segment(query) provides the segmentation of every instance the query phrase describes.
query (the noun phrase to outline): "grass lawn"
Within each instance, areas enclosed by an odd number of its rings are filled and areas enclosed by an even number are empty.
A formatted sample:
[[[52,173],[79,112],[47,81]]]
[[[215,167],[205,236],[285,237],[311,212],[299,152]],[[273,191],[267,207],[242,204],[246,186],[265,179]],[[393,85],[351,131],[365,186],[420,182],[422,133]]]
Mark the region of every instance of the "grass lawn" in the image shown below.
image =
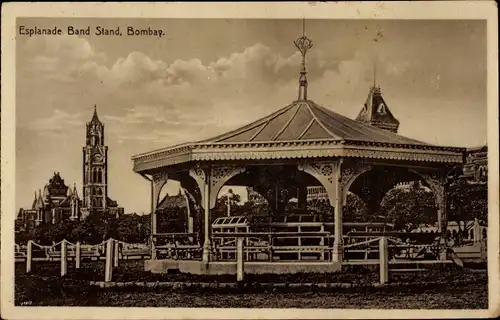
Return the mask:
[[[59,263],[34,262],[32,275],[25,274],[25,264],[16,264],[15,287],[15,305],[28,304],[36,306],[74,306],[201,307],[286,308],[390,308],[461,309],[465,308],[478,309],[488,308],[487,272],[479,270],[475,271],[446,267],[434,268],[427,272],[391,274],[389,280],[408,284],[403,286],[380,288],[348,288],[331,290],[294,290],[288,289],[246,291],[242,290],[223,291],[214,289],[198,290],[175,290],[164,288],[110,288],[104,289],[88,285],[90,280],[100,281],[104,279],[104,261],[83,263],[81,271],[75,271],[71,263],[68,264],[68,276],[63,279],[59,277]],[[337,274],[264,275],[259,277],[247,277],[247,282],[275,282],[286,283],[309,282],[343,282],[361,284],[369,284],[378,281],[378,270],[359,268],[352,268]],[[143,261],[124,261],[115,271],[113,281],[150,281],[233,282],[235,277],[220,276],[214,277],[179,274],[157,275],[143,272]]]

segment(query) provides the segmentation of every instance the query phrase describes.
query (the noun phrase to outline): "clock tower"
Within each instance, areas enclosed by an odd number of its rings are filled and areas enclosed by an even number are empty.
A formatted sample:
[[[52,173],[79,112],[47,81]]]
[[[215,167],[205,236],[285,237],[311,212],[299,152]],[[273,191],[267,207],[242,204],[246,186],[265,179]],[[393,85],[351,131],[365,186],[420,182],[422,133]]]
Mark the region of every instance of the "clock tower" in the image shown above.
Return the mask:
[[[101,211],[107,210],[108,177],[107,173],[108,165],[108,147],[104,145],[104,125],[99,119],[94,105],[94,112],[91,121],[86,124],[86,144],[83,148],[83,202],[84,207]]]

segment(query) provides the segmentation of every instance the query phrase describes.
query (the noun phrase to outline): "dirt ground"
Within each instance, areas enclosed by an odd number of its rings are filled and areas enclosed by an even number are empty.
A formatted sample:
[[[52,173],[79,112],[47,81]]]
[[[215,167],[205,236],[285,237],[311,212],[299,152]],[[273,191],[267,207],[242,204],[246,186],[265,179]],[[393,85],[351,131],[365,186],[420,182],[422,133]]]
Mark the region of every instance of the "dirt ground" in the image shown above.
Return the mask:
[[[57,275],[59,264],[45,264],[34,269],[32,274],[28,275],[24,272],[24,264],[16,264],[15,305],[54,306],[178,307],[253,308],[330,308],[433,309],[488,309],[487,270],[434,270],[412,274],[393,276],[393,282],[410,283],[415,285],[405,285],[386,288],[357,288],[317,291],[319,290],[306,290],[302,292],[282,290],[240,291],[224,292],[211,290],[171,290],[164,288],[124,288],[104,289],[89,286],[89,280],[103,280],[101,264],[89,264],[79,273],[73,273],[70,267],[68,278],[62,279]],[[362,283],[365,279],[368,284],[376,278],[376,272],[359,274],[356,269],[336,275],[299,275],[280,278],[282,282],[325,282],[325,280],[356,283]],[[115,276],[122,281],[135,281],[144,278],[142,263],[132,262],[118,269]],[[199,280],[185,275],[166,275],[162,281]],[[150,275],[148,281],[159,280],[158,276]],[[265,281],[274,281],[270,275]]]

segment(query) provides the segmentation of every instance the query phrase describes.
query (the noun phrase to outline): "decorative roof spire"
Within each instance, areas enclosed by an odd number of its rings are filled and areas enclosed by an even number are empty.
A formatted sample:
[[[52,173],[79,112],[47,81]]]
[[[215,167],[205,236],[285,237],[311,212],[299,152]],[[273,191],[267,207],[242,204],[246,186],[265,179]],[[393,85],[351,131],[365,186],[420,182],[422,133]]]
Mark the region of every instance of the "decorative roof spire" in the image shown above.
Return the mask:
[[[32,209],[35,209],[38,199],[38,196],[36,191],[35,189],[34,195],[34,199],[32,205]]]
[[[302,56],[302,62],[299,80],[299,91],[298,100],[307,100],[307,89],[308,83],[306,75],[307,73],[305,60],[307,52],[312,48],[312,40],[306,36],[305,17],[303,20],[303,35],[299,38],[294,41],[295,46],[298,48]]]
[[[42,198],[41,189],[39,189],[39,195],[36,202],[34,209],[43,209],[44,205],[44,202]]]
[[[91,123],[97,123],[101,124],[101,123],[98,117],[97,112],[96,106],[94,103],[94,111],[93,116],[91,120]]]
[[[78,192],[77,193],[76,183],[74,183],[73,193],[72,193],[74,198],[79,199]]]

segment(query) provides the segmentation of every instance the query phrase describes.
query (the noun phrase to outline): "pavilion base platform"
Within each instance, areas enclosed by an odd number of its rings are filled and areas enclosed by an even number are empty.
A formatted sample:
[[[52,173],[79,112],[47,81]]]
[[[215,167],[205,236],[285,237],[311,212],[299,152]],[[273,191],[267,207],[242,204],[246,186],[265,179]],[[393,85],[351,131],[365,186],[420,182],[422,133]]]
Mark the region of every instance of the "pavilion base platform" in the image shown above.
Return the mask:
[[[149,271],[153,273],[160,273],[177,272],[201,275],[237,275],[237,264],[235,261],[223,262],[218,261],[210,262],[182,260],[176,260],[164,259],[162,260],[145,260],[145,271]],[[335,262],[303,262],[291,261],[269,262],[257,261],[259,262],[244,262],[244,274],[285,274],[308,273],[328,273],[339,272],[341,269],[341,263]]]

